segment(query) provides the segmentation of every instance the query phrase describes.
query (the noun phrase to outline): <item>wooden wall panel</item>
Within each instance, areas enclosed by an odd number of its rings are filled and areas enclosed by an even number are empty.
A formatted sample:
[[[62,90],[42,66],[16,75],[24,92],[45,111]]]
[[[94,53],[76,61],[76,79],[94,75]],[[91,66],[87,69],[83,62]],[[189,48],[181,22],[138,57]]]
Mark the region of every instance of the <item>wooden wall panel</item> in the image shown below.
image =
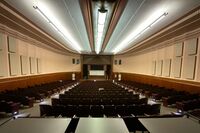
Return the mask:
[[[166,59],[164,60],[163,69],[163,76],[168,77],[170,76],[171,66],[171,59]]]
[[[152,75],[155,75],[156,73],[156,61],[152,61]]]
[[[64,72],[60,73],[56,73],[46,74],[30,76],[26,76],[13,78],[0,79],[0,91],[7,90],[11,90],[19,88],[25,88],[29,86],[32,86],[47,83],[62,80],[72,80],[72,73],[75,73],[76,75],[76,80],[79,80],[81,75],[80,72]]]
[[[36,72],[36,62],[34,57],[29,57],[30,67],[30,72],[31,74],[35,74]]]
[[[41,59],[39,58],[37,58],[37,73],[42,73],[41,66]]]
[[[169,88],[174,89],[180,91],[186,91],[192,93],[199,93],[200,95],[200,83],[198,82],[189,81],[183,80],[179,80],[167,78],[158,77],[147,75],[138,74],[130,73],[120,73],[122,76],[122,80],[135,81],[141,83],[143,83],[153,85],[157,85],[157,86]],[[113,73],[116,74],[118,73]]]
[[[12,53],[16,53],[17,52],[17,48],[16,39],[14,37],[8,36],[8,51]]]
[[[21,69],[21,74],[24,75],[28,74],[28,57],[26,56],[21,55],[20,57]]]
[[[181,57],[183,54],[183,43],[178,43],[173,46],[175,47],[174,50],[175,50],[174,53],[176,57]]]
[[[1,63],[0,68],[0,77],[4,76],[4,71],[3,62],[4,64],[3,59],[3,53],[0,49],[0,65]]]
[[[18,75],[18,67],[19,69],[18,65],[18,61],[17,54],[13,53],[9,53],[9,62],[10,76],[14,76]]]
[[[161,76],[162,76],[163,62],[163,60],[159,60],[158,62],[157,60],[156,69],[156,75]]]
[[[196,56],[188,56],[185,58],[184,69],[183,73],[185,78],[193,80],[195,76],[195,72],[196,62]]]
[[[4,34],[0,33],[0,52],[3,48],[3,35]]]
[[[187,56],[188,55],[195,55],[197,52],[197,38],[195,38],[193,39],[187,40],[185,43],[185,47],[187,48],[185,48]]]
[[[180,78],[181,76],[182,62],[182,58],[180,57],[175,57],[174,62],[173,69],[174,77],[176,78]]]

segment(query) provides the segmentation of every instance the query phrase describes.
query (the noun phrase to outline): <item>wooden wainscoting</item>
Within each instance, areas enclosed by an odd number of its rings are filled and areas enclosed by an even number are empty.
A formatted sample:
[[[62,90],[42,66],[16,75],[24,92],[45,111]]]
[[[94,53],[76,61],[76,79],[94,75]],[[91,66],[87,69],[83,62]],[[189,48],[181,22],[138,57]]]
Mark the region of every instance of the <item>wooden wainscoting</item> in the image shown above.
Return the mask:
[[[7,90],[11,90],[19,88],[25,88],[29,86],[32,86],[47,83],[56,81],[61,80],[72,80],[72,73],[75,73],[76,77],[76,80],[79,80],[81,76],[80,72],[61,72],[59,73],[53,73],[47,74],[35,75],[19,77],[11,78],[0,79],[0,91]]]
[[[160,77],[150,76],[152,75],[146,75],[130,73],[120,73],[121,75],[122,80],[132,81],[141,82],[139,83],[144,83],[152,85],[157,85],[157,86],[169,88],[174,89],[180,91],[186,91],[192,93],[199,93],[200,95],[200,82],[189,81],[176,79]],[[112,75],[117,74],[118,76],[118,73],[115,73]],[[116,79],[114,77],[113,75],[113,79]]]

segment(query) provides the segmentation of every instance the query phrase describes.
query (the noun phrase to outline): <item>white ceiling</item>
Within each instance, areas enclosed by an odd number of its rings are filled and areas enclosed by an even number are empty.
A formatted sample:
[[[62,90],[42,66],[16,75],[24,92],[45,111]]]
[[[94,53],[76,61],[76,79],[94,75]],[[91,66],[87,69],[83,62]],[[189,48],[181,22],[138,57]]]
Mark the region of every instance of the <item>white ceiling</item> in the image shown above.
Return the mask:
[[[129,44],[119,51],[119,53],[124,51],[133,46],[138,42],[144,39],[153,34],[162,28],[171,23],[185,14],[196,7],[200,5],[200,0],[128,0],[124,11],[105,49],[102,54],[112,54],[112,52],[119,44],[125,40],[127,36],[131,34],[139,26],[152,14],[156,12],[166,12],[169,14],[153,27],[138,38]],[[37,6],[44,9],[46,14],[51,14],[55,20],[53,23],[58,23],[63,26],[62,28],[70,34],[78,45],[79,45],[81,49],[81,53],[90,53],[91,50],[87,33],[86,27],[84,21],[79,3],[79,0],[4,0],[29,19],[34,23],[67,47],[76,52],[76,48],[72,47],[75,45],[63,39],[58,32],[55,31],[35,10],[32,6]]]

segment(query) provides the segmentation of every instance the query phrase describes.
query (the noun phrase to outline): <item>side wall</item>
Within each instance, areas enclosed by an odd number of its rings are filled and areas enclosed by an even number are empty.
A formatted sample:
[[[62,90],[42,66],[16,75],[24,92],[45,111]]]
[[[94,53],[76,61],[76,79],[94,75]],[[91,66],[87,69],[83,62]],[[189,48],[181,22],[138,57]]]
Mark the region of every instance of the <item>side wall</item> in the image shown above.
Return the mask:
[[[44,83],[59,80],[68,80],[72,79],[72,73],[76,73],[76,79],[80,78],[80,73],[81,69],[80,63],[72,64],[72,59],[79,60],[80,62],[80,55],[63,55],[34,45],[29,42],[22,41],[21,39],[8,35],[5,33],[0,33],[0,89],[12,89],[20,87],[24,87],[36,84]]]
[[[154,46],[144,50],[137,53],[134,53],[114,56],[113,65],[113,71],[114,73],[113,78],[117,79],[121,78],[121,80],[129,80],[144,83],[156,85],[169,88],[173,88],[180,91],[184,90],[185,91],[196,93],[200,93],[200,34],[200,28],[193,31],[184,32],[179,36],[175,36],[169,40],[165,40]]]
[[[121,65],[117,64],[113,64],[113,70],[114,72],[127,73],[133,73],[145,75],[150,75],[158,77],[164,77],[172,79],[184,80],[191,81],[200,82],[200,52],[199,41],[200,37],[196,38],[193,38],[182,41],[163,48],[155,49],[146,53],[139,54],[139,55],[128,56],[122,55],[124,56],[116,56],[115,55],[114,60],[121,60]],[[178,55],[177,54],[180,48],[176,48],[181,44],[182,46],[182,54]],[[188,54],[192,50],[190,49],[194,49],[194,53],[192,54]]]

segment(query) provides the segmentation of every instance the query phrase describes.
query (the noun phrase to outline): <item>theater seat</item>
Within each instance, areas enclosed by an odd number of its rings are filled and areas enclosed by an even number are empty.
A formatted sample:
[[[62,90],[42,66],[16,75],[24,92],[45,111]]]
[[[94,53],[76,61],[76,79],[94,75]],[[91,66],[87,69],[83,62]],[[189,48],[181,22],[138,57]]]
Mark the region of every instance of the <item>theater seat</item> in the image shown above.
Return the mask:
[[[103,117],[103,109],[102,105],[92,105],[90,111],[90,115],[93,117]]]
[[[117,114],[115,110],[115,106],[113,105],[104,105],[104,111],[103,109],[104,114],[108,117],[117,117]]]
[[[68,117],[72,118],[76,113],[77,109],[77,106],[75,105],[66,105],[64,109],[64,110],[61,115],[64,117]]]
[[[90,106],[88,105],[80,105],[78,106],[77,107],[77,111],[76,116],[79,117],[88,117],[90,112]]]
[[[40,107],[40,115],[41,117],[46,116],[53,116],[52,107],[51,105],[43,104],[39,105]]]

